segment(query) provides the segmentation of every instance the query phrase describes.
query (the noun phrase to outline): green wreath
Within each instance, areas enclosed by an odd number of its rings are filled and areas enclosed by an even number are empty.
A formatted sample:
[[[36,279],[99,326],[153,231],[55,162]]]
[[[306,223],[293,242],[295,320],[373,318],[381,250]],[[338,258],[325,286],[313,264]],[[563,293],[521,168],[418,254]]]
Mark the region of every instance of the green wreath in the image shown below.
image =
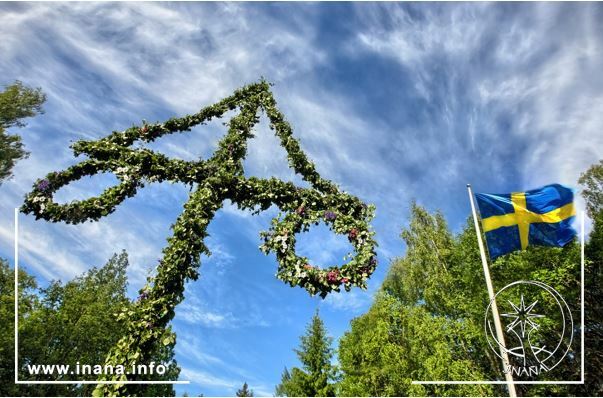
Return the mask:
[[[331,182],[321,178],[292,135],[291,127],[277,108],[268,83],[263,80],[238,90],[231,96],[192,115],[170,119],[165,122],[132,127],[95,141],[78,141],[72,145],[75,156],[83,154],[89,158],[60,172],[53,172],[35,183],[32,192],[26,196],[22,211],[52,222],[78,223],[99,219],[113,212],[120,203],[132,196],[146,183],[167,181],[184,183],[195,187],[172,229],[173,233],[164,249],[156,274],[141,290],[135,309],[120,314],[119,318],[128,321],[128,332],[107,355],[106,364],[127,366],[144,360],[157,340],[169,345],[172,339],[165,328],[174,316],[175,306],[182,301],[186,280],[197,280],[200,254],[211,254],[204,242],[207,226],[227,198],[240,208],[260,212],[275,204],[283,212],[273,220],[270,230],[261,233],[265,243],[260,247],[265,253],[274,252],[279,263],[277,277],[291,285],[304,287],[311,295],[318,294],[323,298],[332,291],[349,290],[353,285],[366,289],[366,282],[376,267],[375,243],[369,223],[373,216],[375,206],[367,206],[356,197],[341,191]],[[263,179],[244,176],[243,161],[246,154],[247,140],[253,137],[252,128],[259,120],[258,112],[261,108],[265,111],[276,134],[287,153],[289,164],[312,188],[301,188],[275,178]],[[131,148],[136,141],[149,143],[164,135],[186,131],[237,108],[241,112],[230,120],[228,132],[220,142],[212,158],[207,160],[191,161],[172,159],[146,148]],[[348,263],[340,267],[321,268],[309,264],[306,258],[297,256],[295,249],[295,235],[322,221],[334,232],[347,235],[356,252]],[[96,197],[64,204],[55,203],[52,196],[59,189],[83,177],[108,172],[114,173],[121,183],[108,189]],[[120,383],[96,387],[95,394],[117,395],[124,392]],[[124,381],[127,375],[105,376],[98,380]]]
[[[332,290],[339,291],[342,285],[348,292],[353,285],[365,287],[365,282],[374,269],[376,262],[373,250],[374,244],[367,223],[343,212],[339,212],[338,206],[333,206],[331,210],[310,210],[303,204],[293,213],[289,213],[281,219],[274,219],[270,232],[262,232],[265,242],[260,248],[265,252],[275,252],[279,265],[277,277],[293,286],[301,286],[305,288],[313,295],[318,289],[324,297],[325,293]],[[322,220],[329,226],[331,230],[339,234],[346,234],[355,251],[356,255],[346,264],[340,267],[319,268],[310,264],[307,258],[298,256],[295,251],[296,240],[295,235],[300,232],[307,231],[312,224],[318,224]]]

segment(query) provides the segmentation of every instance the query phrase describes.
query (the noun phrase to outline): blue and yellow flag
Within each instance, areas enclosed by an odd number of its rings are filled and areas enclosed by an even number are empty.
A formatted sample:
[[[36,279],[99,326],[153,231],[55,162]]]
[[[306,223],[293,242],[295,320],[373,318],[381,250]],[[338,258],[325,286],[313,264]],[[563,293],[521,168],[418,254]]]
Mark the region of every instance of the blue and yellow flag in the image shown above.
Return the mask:
[[[571,224],[575,214],[572,190],[559,184],[552,184],[541,188],[525,192],[506,194],[476,194],[477,201],[481,215],[483,229],[485,234],[490,255],[492,259],[516,250],[524,250],[528,245],[563,246],[572,240],[576,234]]]

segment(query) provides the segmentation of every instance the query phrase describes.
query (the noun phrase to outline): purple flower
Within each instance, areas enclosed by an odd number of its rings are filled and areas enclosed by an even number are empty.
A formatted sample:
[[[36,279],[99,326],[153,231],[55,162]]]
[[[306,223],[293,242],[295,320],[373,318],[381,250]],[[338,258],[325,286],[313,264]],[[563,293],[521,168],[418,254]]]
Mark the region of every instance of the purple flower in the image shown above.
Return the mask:
[[[329,271],[327,274],[327,279],[328,283],[338,283],[339,281],[339,274],[337,270],[332,270],[334,271]]]
[[[42,191],[47,191],[50,186],[50,184],[48,180],[44,179],[38,183],[37,188]]]
[[[325,219],[328,220],[335,220],[337,216],[335,212],[331,211],[326,211],[324,214]]]
[[[147,292],[146,290],[142,292],[138,297],[138,301],[141,301],[147,299],[149,297],[148,290]]]

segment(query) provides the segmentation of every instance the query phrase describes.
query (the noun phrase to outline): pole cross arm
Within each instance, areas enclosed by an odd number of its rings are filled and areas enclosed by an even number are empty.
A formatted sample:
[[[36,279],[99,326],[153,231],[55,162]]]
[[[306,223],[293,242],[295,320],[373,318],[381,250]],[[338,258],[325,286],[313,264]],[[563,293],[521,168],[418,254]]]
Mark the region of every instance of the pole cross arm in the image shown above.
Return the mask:
[[[352,286],[366,287],[366,282],[377,266],[374,233],[369,226],[375,209],[363,203],[359,198],[342,191],[332,182],[322,178],[301,148],[283,114],[278,110],[268,83],[263,80],[235,91],[233,95],[201,110],[196,114],[170,119],[163,123],[144,123],[93,141],[78,141],[72,145],[75,155],[84,154],[89,158],[60,172],[53,172],[35,183],[32,192],[27,195],[21,211],[52,222],[78,223],[97,220],[113,212],[126,198],[134,196],[138,189],[149,183],[166,181],[184,183],[194,188],[172,228],[173,233],[164,249],[156,274],[141,291],[133,312],[119,315],[128,321],[128,332],[109,353],[106,363],[112,365],[130,365],[145,358],[165,333],[165,328],[174,315],[175,306],[182,301],[185,281],[197,279],[200,253],[210,254],[204,242],[208,225],[227,198],[240,208],[260,212],[275,204],[281,211],[268,231],[262,232],[263,243],[259,248],[267,253],[274,252],[278,262],[277,277],[292,286],[302,286],[312,295],[317,294],[324,298],[331,291],[350,290]],[[259,121],[259,111],[265,112],[275,133],[286,152],[290,167],[310,185],[308,189],[274,178],[263,179],[244,176],[243,162],[247,152],[247,141],[253,137],[252,129]],[[189,131],[195,126],[220,117],[231,110],[239,110],[228,124],[228,130],[210,159],[195,161],[174,159],[146,148],[132,148],[134,142],[149,143],[165,135]],[[310,264],[308,259],[295,253],[296,234],[308,230],[310,226],[324,221],[334,233],[347,235],[355,253],[343,266],[320,267]],[[56,203],[52,197],[59,189],[86,176],[91,176],[100,173],[113,173],[120,182],[95,197],[63,204]],[[97,388],[96,393],[117,394],[124,391],[120,384]]]

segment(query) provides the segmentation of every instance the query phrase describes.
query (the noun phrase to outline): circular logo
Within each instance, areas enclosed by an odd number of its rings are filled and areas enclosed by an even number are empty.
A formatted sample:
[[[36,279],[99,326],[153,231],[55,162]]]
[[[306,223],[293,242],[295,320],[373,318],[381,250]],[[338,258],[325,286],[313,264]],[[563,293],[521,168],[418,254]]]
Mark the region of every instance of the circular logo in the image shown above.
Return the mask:
[[[569,351],[573,338],[573,319],[569,308],[563,297],[553,288],[541,282],[533,281],[516,281],[506,286],[497,293],[486,309],[485,322],[485,331],[489,345],[496,355],[502,359],[505,352],[509,363],[504,372],[511,373],[515,377],[532,377],[544,372],[550,371],[562,361]],[[494,319],[493,304],[495,300],[502,328],[503,342],[498,336]]]

